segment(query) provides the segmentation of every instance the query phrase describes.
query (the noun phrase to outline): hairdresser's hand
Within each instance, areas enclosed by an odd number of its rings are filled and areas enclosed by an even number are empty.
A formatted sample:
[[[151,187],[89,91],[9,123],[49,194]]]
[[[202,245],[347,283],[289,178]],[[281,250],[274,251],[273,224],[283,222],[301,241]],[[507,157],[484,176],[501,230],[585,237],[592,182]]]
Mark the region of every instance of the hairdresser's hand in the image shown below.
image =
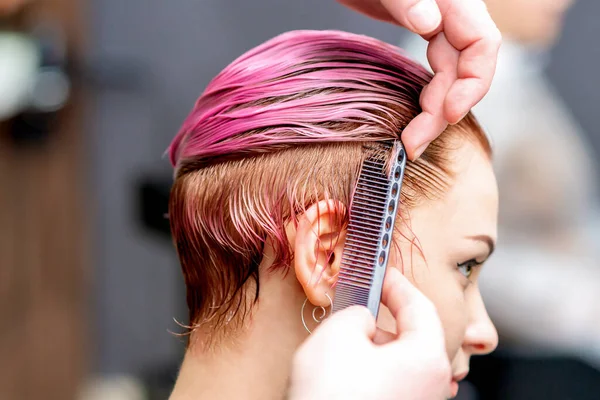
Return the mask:
[[[397,322],[398,336],[376,329],[375,320],[366,308],[352,307],[335,314],[318,327],[311,337],[299,348],[294,359],[289,400],[367,400],[409,399],[438,400],[450,397],[451,370],[445,349],[444,335],[440,320],[432,303],[422,294],[395,268],[389,268],[384,284],[382,301],[390,310]]]
[[[409,124],[402,134],[403,142],[411,159],[418,158],[430,142],[438,136],[446,127],[448,123],[454,124],[461,120],[472,107],[482,99],[489,89],[495,72],[501,35],[490,16],[483,0],[337,0],[342,4],[371,17],[400,25],[425,38],[429,43],[427,56],[435,75],[432,81],[421,94],[422,113]]]

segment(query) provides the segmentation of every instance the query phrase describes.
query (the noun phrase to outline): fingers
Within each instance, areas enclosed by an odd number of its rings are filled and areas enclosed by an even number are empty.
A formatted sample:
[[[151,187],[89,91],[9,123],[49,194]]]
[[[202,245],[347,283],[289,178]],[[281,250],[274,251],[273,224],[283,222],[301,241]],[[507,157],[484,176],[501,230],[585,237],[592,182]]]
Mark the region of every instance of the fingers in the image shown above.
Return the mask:
[[[440,28],[442,20],[442,15],[438,6],[435,0],[381,0],[381,3],[398,23],[417,34],[422,35],[427,35],[433,33]]]
[[[376,323],[374,318],[367,308],[359,306],[352,306],[333,314],[322,323],[315,331],[313,336],[320,335],[330,335],[339,339],[341,334],[344,338],[355,339],[352,337],[361,337],[370,340],[372,340],[376,332]]]
[[[474,105],[482,99],[489,89],[495,72],[498,53],[501,41],[501,35],[488,12],[483,0],[438,0],[444,13],[444,32],[449,43],[461,53],[457,63],[457,79],[450,88],[444,102],[444,116],[448,122],[454,124],[461,120]]]
[[[296,353],[294,363],[300,366],[307,366],[314,361],[315,355],[320,355],[333,354],[346,351],[349,347],[363,345],[371,346],[376,330],[375,320],[367,308],[358,306],[353,306],[335,313],[320,324],[308,338],[298,349]]]
[[[437,38],[443,28],[446,44],[438,46],[439,54],[434,54],[434,58],[440,58],[436,68],[432,66],[436,75],[441,74],[445,75],[442,79],[434,80],[422,102],[423,113],[408,125],[405,131],[407,152],[410,159],[417,159],[429,143],[445,129],[447,123],[455,124],[461,120],[476,103],[480,101],[489,89],[495,72],[501,35],[488,12],[483,0],[337,0],[349,7],[381,20],[394,21],[429,40]],[[445,60],[453,53],[458,54],[458,58],[452,65]],[[448,88],[448,82],[456,75]]]
[[[434,305],[395,268],[388,268],[385,279],[382,296],[382,303],[386,305],[396,320],[400,340],[408,336],[411,336],[427,342],[434,346],[444,345],[444,335],[441,323]]]
[[[441,134],[448,124],[444,115],[444,100],[457,75],[456,68],[459,57],[459,53],[447,40],[443,33],[439,33],[430,41],[427,54],[431,66],[435,73],[434,77],[422,92],[420,101],[422,112],[406,126],[402,134],[402,140],[410,159],[414,160],[420,156],[428,145],[432,141]]]
[[[443,19],[443,32],[431,37],[428,49],[428,59],[434,72],[434,78],[423,92],[421,98],[422,113],[409,123],[403,133],[403,141],[410,159],[414,160],[420,156],[431,141],[438,137],[449,123],[454,124],[459,122],[475,104],[479,102],[489,90],[495,71],[501,37],[482,0],[436,0]],[[428,38],[432,35],[422,35]]]
[[[402,133],[402,141],[406,149],[407,155],[410,160],[413,161],[420,157],[432,140],[441,134],[448,124],[445,119],[427,112],[422,112],[409,123]]]

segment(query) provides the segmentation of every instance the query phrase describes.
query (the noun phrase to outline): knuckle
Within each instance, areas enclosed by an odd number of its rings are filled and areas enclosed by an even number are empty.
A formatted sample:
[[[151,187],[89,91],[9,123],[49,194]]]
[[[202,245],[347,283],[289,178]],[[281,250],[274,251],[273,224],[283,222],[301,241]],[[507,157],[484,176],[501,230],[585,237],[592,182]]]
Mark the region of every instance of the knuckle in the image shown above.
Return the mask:
[[[311,354],[315,353],[315,346],[319,345],[315,341],[315,336],[310,336],[296,348],[296,350],[294,353],[294,361],[302,361],[307,358],[310,358]]]
[[[503,38],[503,36],[500,30],[496,27],[494,31],[495,31],[495,38],[497,43],[500,44],[502,42]]]
[[[295,369],[310,365],[310,361],[312,357],[310,356],[311,352],[305,347],[300,347],[294,354],[292,361],[292,364],[294,368]]]
[[[502,34],[500,30],[494,25],[492,29],[490,29],[490,31],[487,36],[489,42],[493,44],[495,48],[498,48],[502,42]]]

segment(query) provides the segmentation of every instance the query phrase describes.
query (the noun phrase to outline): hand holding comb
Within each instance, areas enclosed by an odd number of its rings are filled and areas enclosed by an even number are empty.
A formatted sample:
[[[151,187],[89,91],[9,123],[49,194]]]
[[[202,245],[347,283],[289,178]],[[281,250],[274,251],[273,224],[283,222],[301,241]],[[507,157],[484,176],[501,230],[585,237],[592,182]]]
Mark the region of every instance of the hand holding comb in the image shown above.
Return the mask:
[[[404,173],[406,165],[406,154],[400,139],[369,145],[366,151],[373,151],[365,160],[362,166],[350,207],[350,218],[346,240],[342,255],[341,265],[331,312],[335,312],[354,305],[361,305],[367,307],[374,317],[377,318],[380,304],[384,278],[388,262]],[[390,152],[394,152],[390,166]]]

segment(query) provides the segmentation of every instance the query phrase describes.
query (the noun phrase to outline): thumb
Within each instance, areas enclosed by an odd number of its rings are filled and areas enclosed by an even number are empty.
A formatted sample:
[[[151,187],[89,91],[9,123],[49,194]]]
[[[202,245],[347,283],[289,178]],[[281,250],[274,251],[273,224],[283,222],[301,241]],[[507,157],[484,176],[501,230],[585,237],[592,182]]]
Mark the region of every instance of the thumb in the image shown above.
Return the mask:
[[[444,334],[441,322],[434,305],[430,300],[415,287],[396,268],[390,267],[386,273],[382,295],[382,302],[390,311],[394,317],[397,325],[398,339],[401,340],[409,336],[417,337],[434,345],[440,345],[444,346]]]
[[[381,3],[393,17],[397,21],[406,28],[419,35],[430,35],[436,32],[441,25],[442,20],[442,16],[436,0],[381,0]]]

